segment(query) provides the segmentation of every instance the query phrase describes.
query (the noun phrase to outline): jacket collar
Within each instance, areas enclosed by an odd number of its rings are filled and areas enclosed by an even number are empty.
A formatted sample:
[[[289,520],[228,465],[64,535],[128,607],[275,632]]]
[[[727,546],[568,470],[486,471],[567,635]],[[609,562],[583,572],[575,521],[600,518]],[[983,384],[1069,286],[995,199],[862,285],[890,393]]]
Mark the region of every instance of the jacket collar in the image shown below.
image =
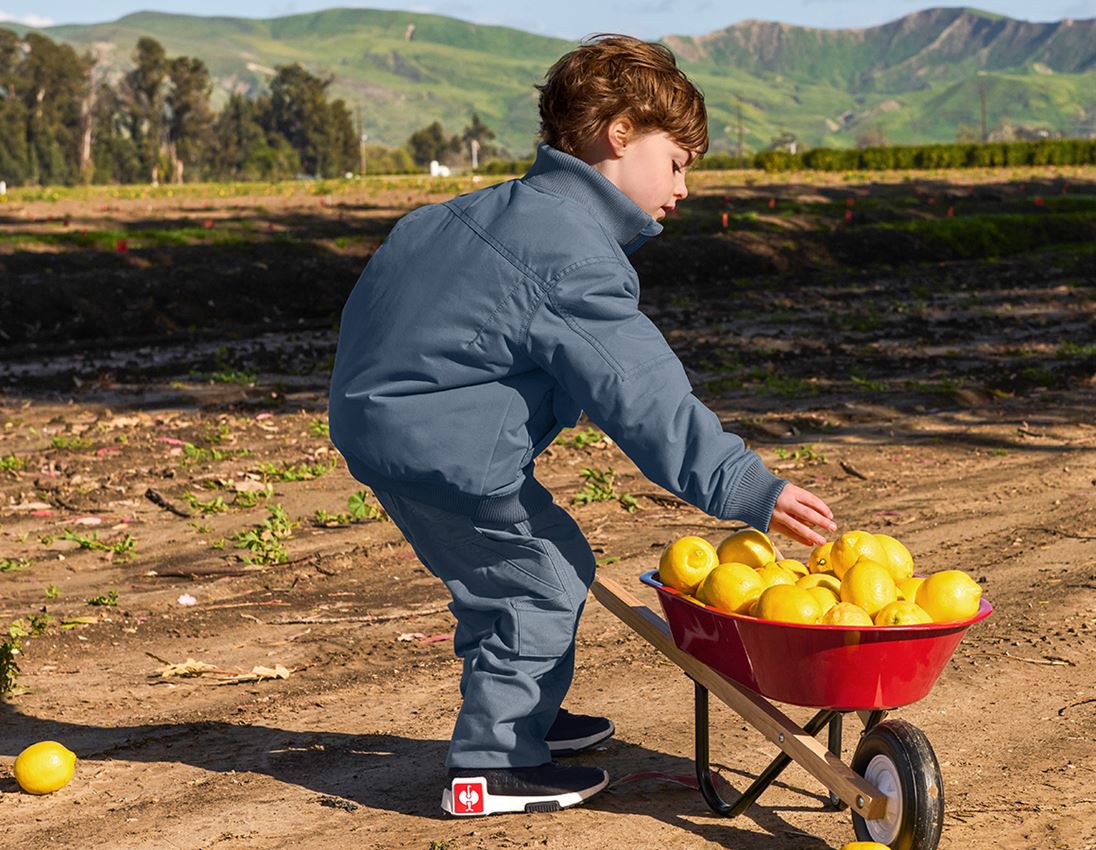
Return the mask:
[[[637,205],[601,173],[580,159],[543,143],[538,146],[536,160],[521,180],[535,188],[576,201],[589,211],[613,236],[628,255],[640,247],[647,239],[662,233],[663,226]]]

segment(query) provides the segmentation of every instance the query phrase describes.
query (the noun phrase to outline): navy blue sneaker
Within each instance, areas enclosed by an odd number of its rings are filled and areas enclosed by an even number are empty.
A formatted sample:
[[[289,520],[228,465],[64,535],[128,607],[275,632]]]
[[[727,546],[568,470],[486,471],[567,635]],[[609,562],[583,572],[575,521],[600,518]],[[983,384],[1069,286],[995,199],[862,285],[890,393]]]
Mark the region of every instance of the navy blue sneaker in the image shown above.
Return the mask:
[[[461,817],[506,813],[551,812],[580,804],[607,786],[609,779],[608,774],[600,768],[583,766],[566,766],[550,762],[539,766],[497,769],[453,768],[448,771],[449,785],[443,792],[441,804],[444,812]]]
[[[545,737],[552,757],[573,755],[589,748],[611,737],[615,730],[614,724],[608,718],[573,714],[562,708]]]

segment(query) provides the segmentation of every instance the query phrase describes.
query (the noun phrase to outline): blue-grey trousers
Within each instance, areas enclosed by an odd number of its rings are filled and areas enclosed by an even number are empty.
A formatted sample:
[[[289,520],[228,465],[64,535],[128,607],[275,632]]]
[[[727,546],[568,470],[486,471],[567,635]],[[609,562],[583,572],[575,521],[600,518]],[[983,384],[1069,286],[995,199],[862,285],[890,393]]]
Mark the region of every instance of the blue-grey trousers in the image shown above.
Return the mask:
[[[464,660],[460,686],[462,701],[445,764],[457,768],[494,768],[534,766],[551,760],[545,737],[572,682],[576,630],[595,571],[595,556],[573,517],[551,500],[526,519],[517,522],[476,519],[391,493],[374,490],[375,496],[427,568],[445,583],[453,599],[449,607],[457,622],[454,639],[454,653]]]

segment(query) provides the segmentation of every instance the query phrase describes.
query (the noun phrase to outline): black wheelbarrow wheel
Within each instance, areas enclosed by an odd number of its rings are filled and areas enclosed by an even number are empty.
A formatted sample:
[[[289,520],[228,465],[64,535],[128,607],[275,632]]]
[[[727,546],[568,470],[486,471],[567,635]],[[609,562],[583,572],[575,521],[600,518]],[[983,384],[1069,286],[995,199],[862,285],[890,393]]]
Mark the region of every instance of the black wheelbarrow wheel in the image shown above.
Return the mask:
[[[942,779],[936,757],[925,734],[910,723],[897,719],[882,721],[865,732],[851,762],[852,769],[874,785],[887,797],[887,811],[883,818],[867,820],[853,812],[852,818],[857,840],[878,842],[897,850],[935,850],[941,836],[944,806]]]

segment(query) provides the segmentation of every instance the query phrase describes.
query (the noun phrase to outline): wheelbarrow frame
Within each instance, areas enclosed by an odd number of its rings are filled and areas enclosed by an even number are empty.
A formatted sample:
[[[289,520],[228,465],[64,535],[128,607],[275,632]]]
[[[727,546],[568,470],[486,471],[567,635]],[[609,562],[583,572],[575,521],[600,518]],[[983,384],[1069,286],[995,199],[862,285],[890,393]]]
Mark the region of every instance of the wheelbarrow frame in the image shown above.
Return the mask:
[[[887,798],[881,791],[857,773],[840,759],[842,713],[831,709],[820,710],[805,726],[800,726],[764,697],[733,681],[677,647],[664,620],[630,592],[610,578],[598,576],[590,589],[597,600],[693,680],[695,687],[696,746],[696,770],[701,793],[708,804],[717,813],[733,817],[749,807],[791,761],[795,761],[829,790],[831,803],[846,805],[863,820],[879,820],[886,815]],[[714,695],[783,751],[735,802],[729,804],[719,796],[712,782],[709,759],[708,693]],[[879,722],[885,711],[857,711],[867,730]],[[830,728],[826,745],[815,737],[826,725]]]

